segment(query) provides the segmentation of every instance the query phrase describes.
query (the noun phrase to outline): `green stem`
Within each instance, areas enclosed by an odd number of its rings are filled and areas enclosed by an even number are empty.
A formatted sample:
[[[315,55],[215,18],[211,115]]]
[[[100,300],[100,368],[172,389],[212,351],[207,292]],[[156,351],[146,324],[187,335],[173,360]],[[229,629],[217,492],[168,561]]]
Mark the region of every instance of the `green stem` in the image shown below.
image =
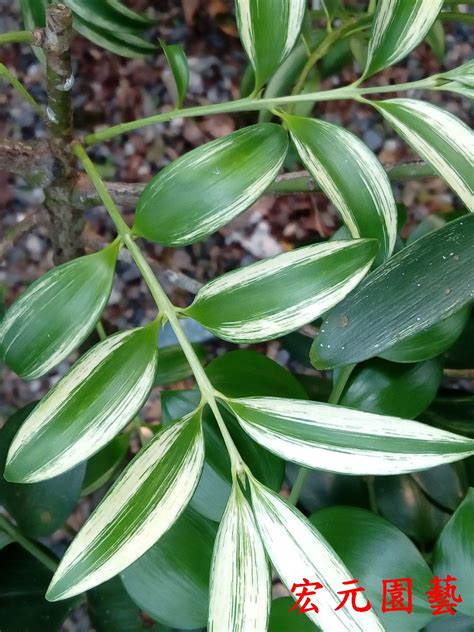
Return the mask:
[[[356,88],[348,86],[320,92],[271,98],[257,99],[249,98],[228,102],[170,111],[126,123],[119,124],[93,134],[87,135],[84,140],[85,144],[89,145],[114,138],[120,135],[148,126],[166,122],[179,118],[189,118],[216,114],[255,111],[266,110],[281,106],[304,102],[320,102],[345,99],[356,99],[366,94],[381,93],[388,93],[413,89],[428,89],[434,87],[431,77],[417,82],[371,88]]]
[[[16,32],[12,32],[0,34],[0,45],[6,44],[17,43],[27,43],[31,44],[34,43],[34,37],[32,31],[18,31]]]
[[[377,0],[370,0],[367,11],[368,15],[372,15],[374,12],[376,8]]]
[[[202,404],[209,404],[215,416],[231,459],[233,472],[239,472],[244,470],[245,466],[232,439],[218,408],[216,397],[218,395],[225,399],[223,395],[216,392],[205,372],[198,357],[180,324],[177,314],[177,310],[162,288],[148,262],[135,241],[132,231],[123,220],[117,208],[94,165],[81,145],[74,144],[74,153],[80,161],[95,187],[115,226],[123,243],[127,248],[141,273],[159,310],[161,318],[165,317],[173,330],[193,372],[202,397]]]
[[[471,25],[474,24],[474,14],[470,13],[452,12],[441,12],[439,15],[439,19],[443,21],[447,21],[464,22]]]
[[[0,77],[2,77],[12,85],[17,91],[33,108],[39,115],[40,117],[44,118],[44,112],[42,108],[23,85],[7,67],[2,63],[0,63]]]
[[[45,566],[51,571],[55,572],[58,566],[58,563],[33,541],[23,536],[16,526],[11,523],[5,516],[0,515],[0,529],[2,530]]]
[[[337,378],[334,383],[333,387],[327,403],[337,405],[341,397],[345,387],[356,365],[357,364],[350,364],[341,368]],[[291,504],[295,505],[297,504],[305,483],[310,472],[310,469],[304,467],[300,467],[288,500]]]

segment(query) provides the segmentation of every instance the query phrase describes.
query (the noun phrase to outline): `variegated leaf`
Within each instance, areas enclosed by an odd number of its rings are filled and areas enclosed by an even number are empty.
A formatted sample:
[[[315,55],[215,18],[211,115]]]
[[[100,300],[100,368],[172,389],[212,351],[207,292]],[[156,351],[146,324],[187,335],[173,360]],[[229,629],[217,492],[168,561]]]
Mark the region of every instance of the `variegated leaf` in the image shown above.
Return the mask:
[[[191,306],[182,312],[195,319],[221,338],[235,342],[257,342],[281,336],[310,322],[342,300],[360,281],[369,270],[377,250],[376,240],[356,240],[312,245],[279,255],[226,274],[207,284],[200,290]]]
[[[209,632],[249,632],[266,632],[269,612],[271,587],[269,569],[264,550],[252,511],[236,481],[220,526],[214,549],[213,561],[211,573],[211,590],[209,620]]]
[[[469,439],[410,420],[364,412],[343,407],[309,401],[266,397],[228,399],[228,404],[244,429],[253,439],[269,450],[286,459],[308,467],[348,474],[361,475],[365,474],[384,475],[412,472],[459,460],[474,454],[474,441]]]
[[[26,379],[35,379],[46,373],[70,354],[90,333],[96,324],[109,298],[114,277],[115,265],[119,249],[118,242],[97,253],[75,259],[52,270],[40,278],[29,287],[9,309],[0,326],[0,356],[17,374]]]
[[[236,0],[236,13],[239,31],[243,46],[255,71],[256,83],[256,89],[260,89],[268,80],[293,49],[301,29],[306,5],[305,0],[280,0],[276,7],[274,0]]]
[[[357,612],[351,608],[336,609],[341,602],[341,597],[336,591],[344,589],[343,583],[354,579],[335,552],[323,537],[301,513],[277,495],[253,479],[251,483],[252,502],[257,525],[267,553],[281,580],[291,592],[294,584],[303,583],[304,579],[322,584],[322,588],[317,589],[312,601],[317,605],[319,612],[311,610],[305,614],[324,631],[337,632],[383,632],[384,628],[373,611]]]
[[[204,456],[204,448],[201,425],[201,413],[195,412],[161,430],[139,453],[123,473],[86,523],[65,554],[48,590],[47,599],[53,601],[67,598],[99,585],[122,571],[147,551],[173,524],[189,502],[200,477]]]
[[[353,237],[376,238],[380,242],[379,261],[387,258],[392,252],[395,244],[397,232],[397,209],[388,176],[372,152],[355,135],[336,125],[322,121],[308,118],[284,115],[297,150],[304,164],[340,212]]]
[[[394,64],[410,53],[425,37],[434,23],[443,5],[443,0],[378,0],[369,47],[368,58],[364,76],[367,77],[381,70],[386,67]]]
[[[194,149],[167,166],[149,183],[138,202],[134,227],[134,233],[162,244],[173,246],[190,244],[202,239],[214,232],[251,206],[264,192],[277,175],[284,161],[288,148],[288,135],[280,125],[265,123],[247,127]]]
[[[13,441],[8,454],[5,478],[13,482],[34,482],[50,478],[70,469],[97,452],[111,440],[139,411],[153,386],[156,367],[157,350],[156,341],[156,323],[149,326],[120,333],[110,337],[94,347],[75,364],[62,380],[57,383],[30,414]]]
[[[460,120],[451,114],[431,104],[417,100],[401,98],[401,99],[371,102],[395,130],[421,157],[435,169],[438,173],[459,196],[470,211],[474,211],[474,132]]]

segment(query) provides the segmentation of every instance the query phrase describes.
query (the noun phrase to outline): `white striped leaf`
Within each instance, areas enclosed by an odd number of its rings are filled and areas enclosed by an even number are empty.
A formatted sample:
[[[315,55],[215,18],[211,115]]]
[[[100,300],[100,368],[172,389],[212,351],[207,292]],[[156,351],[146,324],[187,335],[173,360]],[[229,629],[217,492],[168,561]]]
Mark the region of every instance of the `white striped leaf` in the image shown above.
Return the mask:
[[[474,60],[471,60],[466,63],[448,72],[436,76],[436,90],[445,90],[455,92],[474,100]]]
[[[277,7],[274,0],[236,0],[236,15],[241,41],[255,71],[256,83],[256,89],[260,89],[268,80],[292,50],[300,33],[307,4],[305,0],[279,0]]]
[[[302,161],[329,198],[341,213],[343,219],[354,238],[376,238],[380,241],[379,261],[387,258],[393,251],[397,234],[397,209],[388,176],[375,156],[355,135],[336,125],[322,121],[308,118],[284,115],[284,120],[288,125],[291,135]]]
[[[364,76],[367,77],[381,70],[386,67],[394,64],[410,53],[425,37],[434,23],[443,5],[443,0],[378,0],[377,8],[374,19],[369,47],[367,63]]]
[[[279,172],[288,151],[288,135],[280,125],[265,123],[247,127],[194,149],[173,162],[157,174],[145,189],[139,200],[133,229],[136,234],[156,242],[171,246],[191,244],[202,239],[216,231],[252,205],[265,191]]]
[[[474,211],[474,132],[460,120],[451,114],[431,104],[417,100],[401,98],[390,100],[371,102],[395,130],[426,162],[430,164],[447,183],[459,196],[470,211]]]
[[[367,239],[319,244],[303,247],[265,260],[226,274],[212,281],[201,288],[191,306],[183,310],[184,314],[198,321],[221,338],[235,342],[254,342],[267,340],[284,335],[312,321],[344,298],[361,280],[369,270],[377,251],[377,241]]]
[[[336,592],[344,589],[343,582],[355,579],[318,530],[297,510],[275,494],[253,479],[251,483],[252,501],[256,522],[268,555],[280,578],[290,591],[294,584],[302,583],[304,578],[312,582],[319,582],[323,585],[311,599],[320,612],[310,611],[305,614],[324,631],[333,632],[383,632],[384,628],[373,611],[357,612],[349,607],[336,610],[341,601],[341,596]],[[295,617],[302,615],[295,613]]]
[[[18,374],[25,379],[34,379],[46,373],[65,358],[88,336],[96,324],[108,300],[112,286],[118,250],[118,242],[97,253],[75,259],[52,270],[40,278],[29,287],[9,309],[0,326],[0,358]]]
[[[72,468],[97,452],[125,427],[141,408],[153,386],[156,367],[157,350],[156,341],[156,323],[147,326],[120,333],[110,337],[94,347],[75,364],[62,380],[58,382],[35,408],[16,435],[8,453],[5,478],[13,482],[34,482],[54,477]]]
[[[286,459],[308,467],[346,474],[361,475],[369,474],[384,475],[412,472],[459,460],[474,454],[474,441],[421,423],[396,417],[374,414],[343,407],[309,401],[266,397],[228,399],[228,404],[243,428],[253,439],[269,450]]]
[[[146,552],[173,524],[188,504],[200,477],[204,456],[204,448],[201,425],[201,413],[194,412],[160,431],[139,453],[122,474],[86,523],[65,554],[53,578],[47,594],[47,600],[54,601],[67,598],[99,585],[122,571]]]
[[[268,564],[263,546],[252,511],[238,484],[235,483],[219,529],[214,549],[211,577],[211,590],[208,628],[210,632],[266,632],[269,613],[271,584]]]

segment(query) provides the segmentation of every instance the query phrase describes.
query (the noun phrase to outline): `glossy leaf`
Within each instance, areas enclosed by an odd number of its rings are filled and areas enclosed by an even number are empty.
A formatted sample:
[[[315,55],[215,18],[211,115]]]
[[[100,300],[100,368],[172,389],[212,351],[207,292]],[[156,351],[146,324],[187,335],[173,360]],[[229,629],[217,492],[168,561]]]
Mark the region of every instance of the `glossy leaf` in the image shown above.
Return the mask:
[[[121,578],[128,593],[138,606],[157,621],[173,628],[195,629],[203,627],[207,624],[209,597],[209,581],[212,553],[218,526],[192,509],[188,507],[175,523],[152,548],[122,573]]]
[[[0,574],[0,598],[1,628],[2,632],[39,631],[58,632],[70,612],[77,604],[77,600],[70,600],[54,604],[48,603],[43,597],[52,574],[46,567],[18,545],[14,544],[6,547],[0,553],[0,566],[3,570]]]
[[[92,22],[82,19],[78,14],[74,15],[73,24],[75,30],[95,44],[103,48],[120,56],[128,58],[140,58],[152,54],[156,52],[156,46],[151,44],[141,37],[134,33],[120,32],[104,29],[97,26]]]
[[[201,415],[196,413],[177,421],[157,434],[140,452],[118,479],[110,491],[91,516],[65,554],[48,590],[47,598],[52,601],[66,598],[103,583],[123,570],[145,553],[173,524],[189,502],[200,477],[204,456],[204,447],[201,426]]]
[[[114,8],[108,0],[98,2],[95,0],[64,0],[64,3],[72,10],[73,14],[77,16],[99,28],[107,30],[116,35],[122,32],[134,32],[138,30],[143,30],[145,25],[140,16],[136,15],[138,19],[133,18],[132,15],[125,16]]]
[[[210,632],[241,632],[267,630],[271,588],[269,568],[265,553],[252,511],[237,482],[235,482],[224,516],[220,525],[214,549],[211,577],[211,588],[209,621],[208,628]]]
[[[154,24],[154,20],[151,19],[146,15],[142,13],[138,13],[127,6],[120,0],[105,0],[105,3],[109,6],[114,10],[127,18],[132,21],[136,23],[140,23],[145,26]]]
[[[113,245],[97,253],[79,258],[55,268],[40,278],[29,287],[10,308],[0,326],[0,351],[2,360],[24,379],[34,379],[46,373],[70,354],[90,333],[97,323],[110,295],[118,252],[118,244]]]
[[[442,364],[437,359],[405,366],[378,359],[374,359],[356,366],[338,403],[342,406],[379,414],[390,415],[411,419],[416,417],[426,409],[435,397],[443,376]]]
[[[380,355],[384,358],[393,362],[417,362],[429,359],[438,356],[451,347],[459,337],[466,326],[471,310],[469,304],[445,319],[423,331],[407,338],[392,346]]]
[[[474,453],[474,441],[413,421],[368,413],[338,406],[309,401],[264,397],[255,397],[228,400],[228,405],[237,417],[243,429],[256,441],[281,457],[307,467],[349,474],[393,474],[415,471],[462,459]]]
[[[276,11],[273,0],[236,0],[236,15],[241,41],[254,69],[256,78],[256,89],[258,90],[262,87],[291,52],[301,31],[306,5],[305,0],[281,0]]]
[[[474,346],[471,341],[474,340],[474,310],[471,310],[471,313],[466,324],[466,325],[454,344],[446,351],[445,358],[446,366],[453,369],[468,369],[474,366]]]
[[[292,139],[304,164],[327,195],[340,212],[353,237],[375,238],[380,242],[379,261],[389,257],[394,248],[397,232],[397,210],[389,179],[385,171],[372,152],[352,133],[339,126],[320,120],[284,115],[284,120],[288,124]]]
[[[370,42],[368,59],[364,77],[370,76],[386,67],[396,63],[407,55],[423,40],[435,21],[443,5],[443,0],[412,0],[408,2],[404,0],[379,0],[374,18]]]
[[[347,630],[365,632],[380,631],[384,630],[373,611],[356,612],[350,608],[335,610],[339,603],[339,596],[336,592],[336,587],[354,578],[328,543],[303,515],[277,495],[253,480],[251,484],[252,502],[257,526],[262,538],[266,551],[282,582],[290,591],[294,583],[301,583],[305,577],[312,582],[318,581],[331,589],[318,591],[319,614],[312,610],[306,615],[324,630],[335,632],[343,632]]]
[[[36,537],[48,535],[62,526],[72,512],[79,498],[86,465],[82,464],[74,469],[50,480],[28,485],[9,483],[0,476],[0,503],[10,514],[14,519],[17,525],[25,535]],[[10,417],[0,431],[0,471],[3,471],[9,447],[14,436],[26,418],[34,408],[34,404],[22,409]]]
[[[372,606],[387,632],[418,632],[433,616],[426,598],[426,590],[433,575],[421,554],[408,537],[384,519],[366,510],[353,507],[331,507],[317,512],[310,517],[310,521],[334,549],[360,586],[365,588],[364,596],[370,600]],[[389,612],[385,613],[381,612],[383,581],[397,578],[410,578],[412,582],[413,611],[409,613],[405,612]]]
[[[457,610],[467,615],[474,616],[474,593],[473,589],[474,561],[474,488],[470,488],[466,497],[444,528],[436,545],[433,556],[434,574],[442,578],[450,575],[456,578],[457,591],[462,597],[462,602],[457,606]]]
[[[145,189],[139,200],[136,212],[134,230],[136,234],[165,245],[175,246],[193,243],[203,239],[223,226],[252,205],[264,192],[277,175],[284,161],[288,147],[288,136],[281,126],[269,123],[250,126],[196,148],[173,162],[156,175]]]
[[[245,397],[261,395],[288,397],[299,399],[307,398],[306,391],[294,375],[285,368],[261,353],[249,350],[239,350],[226,353],[214,359],[206,368],[206,372],[215,389],[230,397]]]
[[[172,45],[166,44],[164,40],[159,40],[174,79],[176,90],[176,107],[181,108],[187,93],[189,82],[189,67],[186,55],[182,47],[176,44]]]
[[[472,277],[472,254],[474,246],[474,215],[464,216],[421,238],[394,255],[391,259],[368,276],[353,293],[333,309],[323,323],[312,349],[312,363],[320,369],[361,361],[382,353],[395,344],[425,330],[455,313],[474,298],[474,285]]]
[[[184,312],[221,338],[234,342],[258,342],[282,336],[312,321],[343,299],[361,280],[368,271],[376,253],[377,246],[375,240],[358,240],[349,242],[336,242],[312,245],[279,255],[226,274],[208,283],[200,289],[193,303]]]
[[[125,427],[142,407],[153,385],[157,357],[156,336],[156,323],[148,326],[115,334],[94,347],[79,360],[64,377],[49,392],[27,419],[14,439],[8,454],[5,478],[13,482],[34,482],[55,476],[72,468],[97,452]]]
[[[169,385],[192,377],[193,374],[188,362],[180,346],[174,345],[158,349],[158,361],[157,365],[154,385]],[[196,344],[192,347],[203,365],[206,360],[206,353],[205,349],[202,345]]]
[[[464,461],[440,466],[420,472],[413,473],[412,476],[414,480],[430,501],[435,503],[442,509],[453,511],[457,508],[462,501],[468,490],[468,484]]]
[[[473,438],[474,438],[474,395],[460,395],[457,390],[449,395],[438,397],[423,415],[423,421],[431,425]]]
[[[103,448],[88,460],[82,490],[82,495],[84,496],[92,493],[99,489],[111,479],[117,471],[122,462],[123,462],[128,451],[129,442],[129,438],[128,434],[123,434],[114,438]]]
[[[95,632],[136,632],[142,632],[149,629],[149,626],[145,624],[140,615],[140,611],[138,607],[131,599],[128,595],[119,577],[116,577],[96,588],[87,592],[87,608],[89,617],[92,625]]]
[[[458,195],[470,211],[474,211],[474,190],[472,173],[474,161],[474,132],[459,119],[443,109],[426,102],[412,99],[401,98],[371,103],[395,130],[447,183]]]

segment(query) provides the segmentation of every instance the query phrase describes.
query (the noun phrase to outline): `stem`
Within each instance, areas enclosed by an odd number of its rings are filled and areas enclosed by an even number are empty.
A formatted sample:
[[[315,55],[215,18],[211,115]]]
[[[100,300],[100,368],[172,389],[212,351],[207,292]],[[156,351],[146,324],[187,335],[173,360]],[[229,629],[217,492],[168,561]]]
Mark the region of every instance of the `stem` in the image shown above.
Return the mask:
[[[371,15],[373,14],[376,8],[377,0],[370,0],[367,11],[368,14]]]
[[[17,43],[25,43],[34,44],[34,34],[30,31],[18,31],[16,32],[12,32],[0,34],[0,45],[6,44]]]
[[[375,514],[379,514],[377,503],[375,488],[374,481],[375,483],[375,477],[372,475],[366,477],[367,488],[368,490],[369,504],[371,511]]]
[[[441,21],[447,21],[464,22],[468,24],[474,24],[474,14],[470,13],[452,12],[441,12],[438,17]]]
[[[329,397],[328,404],[337,405],[339,401],[356,364],[350,364],[341,368],[337,378],[334,383],[333,388]],[[291,504],[295,505],[297,504],[305,483],[310,472],[310,469],[304,467],[300,467],[294,484],[288,500]]]
[[[202,397],[202,404],[208,404],[215,416],[231,459],[233,473],[243,471],[245,467],[218,408],[216,397],[216,392],[202,366],[200,361],[180,324],[175,306],[171,302],[161,286],[147,260],[134,240],[132,231],[122,218],[94,165],[81,145],[74,144],[74,153],[80,161],[95,187],[115,226],[123,243],[127,248],[141,273],[146,283],[162,317],[166,318],[174,332],[192,370]],[[226,398],[222,395],[222,399]]]
[[[22,535],[18,528],[14,525],[4,516],[0,514],[0,529],[2,530],[51,571],[55,572],[59,564],[34,542]]]
[[[28,91],[23,85],[7,67],[2,63],[0,63],[0,76],[10,83],[17,91],[33,108],[38,114],[42,118],[44,118],[44,110],[36,101]]]
[[[169,121],[180,118],[189,118],[214,114],[268,110],[283,105],[305,102],[320,102],[345,99],[356,99],[366,94],[395,92],[412,89],[434,88],[431,78],[414,82],[373,88],[356,88],[349,86],[320,92],[271,98],[257,99],[247,98],[228,102],[171,111],[136,120],[128,123],[124,123],[113,126],[99,132],[87,135],[84,140],[85,144],[89,145],[114,138],[120,135],[148,126]]]

